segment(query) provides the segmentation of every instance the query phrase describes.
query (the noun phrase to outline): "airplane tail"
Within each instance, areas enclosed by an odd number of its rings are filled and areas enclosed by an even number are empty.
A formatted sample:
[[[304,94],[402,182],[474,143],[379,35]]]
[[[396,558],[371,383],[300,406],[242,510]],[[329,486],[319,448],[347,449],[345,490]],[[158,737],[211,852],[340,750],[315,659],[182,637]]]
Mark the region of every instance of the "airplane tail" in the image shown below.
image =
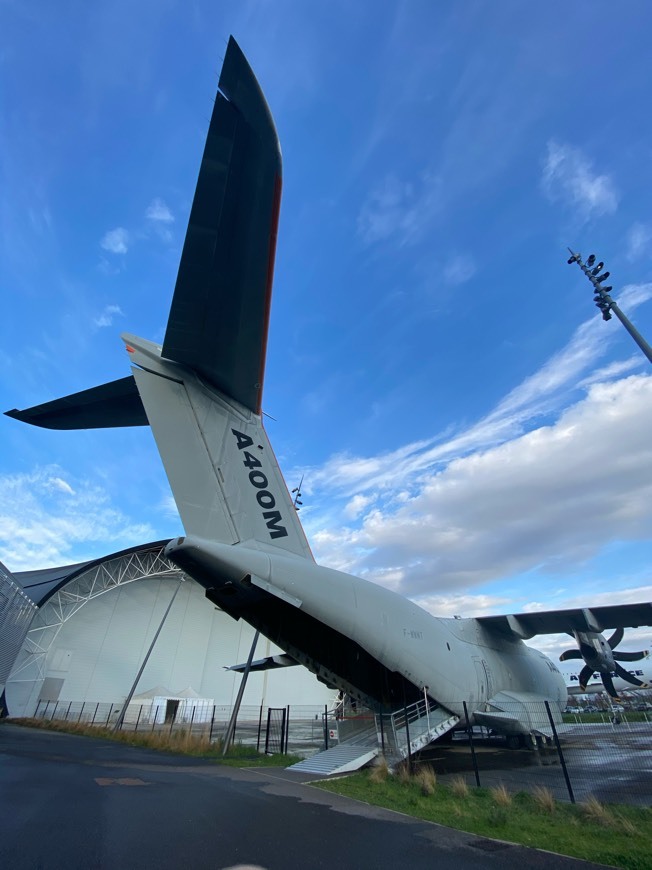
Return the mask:
[[[151,425],[187,535],[226,543],[242,542],[279,548],[310,559],[312,555],[263,427],[261,405],[282,177],[281,151],[273,119],[257,80],[235,40],[229,39],[194,196],[163,347],[130,335],[123,335],[132,363],[132,376],[28,409],[6,412],[12,417],[47,428],[64,429]]]

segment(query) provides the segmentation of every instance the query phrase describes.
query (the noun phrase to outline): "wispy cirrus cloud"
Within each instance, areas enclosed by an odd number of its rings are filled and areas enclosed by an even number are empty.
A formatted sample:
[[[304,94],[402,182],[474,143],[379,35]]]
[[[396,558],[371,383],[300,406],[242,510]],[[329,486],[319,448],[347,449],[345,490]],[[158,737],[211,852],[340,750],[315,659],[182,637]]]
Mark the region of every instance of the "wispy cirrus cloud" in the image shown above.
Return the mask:
[[[99,243],[102,249],[114,254],[126,254],[128,250],[130,242],[130,233],[123,227],[117,227],[106,232]]]
[[[652,226],[648,224],[636,223],[630,229],[627,240],[627,257],[631,262],[646,255],[652,255]]]
[[[551,202],[560,202],[573,210],[581,220],[586,220],[615,212],[618,206],[619,196],[612,179],[607,174],[598,174],[594,171],[592,162],[580,149],[551,140],[547,145],[547,153],[544,161],[541,185],[544,193]]]
[[[439,203],[438,195],[439,183],[437,178],[427,173],[415,181],[404,181],[392,174],[387,175],[370,193],[359,211],[357,222],[358,234],[364,243],[369,245],[388,240],[399,247],[417,241],[438,209]]]
[[[467,282],[476,274],[476,266],[472,257],[467,254],[454,254],[449,259],[444,266],[443,273],[444,280],[451,285],[459,285]]]
[[[95,557],[98,544],[111,540],[116,550],[139,541],[153,540],[156,536],[149,524],[133,521],[112,504],[108,495],[102,487],[88,480],[76,480],[59,466],[39,466],[29,472],[0,476],[0,549],[2,559],[10,570],[34,569],[73,562]]]
[[[357,494],[375,490],[381,492],[393,488],[408,489],[416,478],[430,468],[440,467],[454,458],[489,448],[521,434],[541,415],[553,413],[570,400],[571,394],[583,385],[583,380],[605,353],[614,336],[613,330],[604,329],[599,318],[592,317],[579,326],[565,346],[506,395],[489,414],[467,428],[405,445],[384,454],[366,457],[344,454],[334,456],[320,468],[310,470],[305,477],[312,487],[323,487],[348,499]],[[620,295],[619,304],[628,313],[652,298],[652,284],[626,286]]]
[[[106,305],[105,307],[99,316],[94,319],[93,323],[98,328],[103,328],[111,326],[116,315],[121,316],[125,316],[119,305]]]
[[[160,223],[171,223],[175,221],[171,211],[165,202],[160,198],[156,198],[148,205],[145,215],[147,220]]]

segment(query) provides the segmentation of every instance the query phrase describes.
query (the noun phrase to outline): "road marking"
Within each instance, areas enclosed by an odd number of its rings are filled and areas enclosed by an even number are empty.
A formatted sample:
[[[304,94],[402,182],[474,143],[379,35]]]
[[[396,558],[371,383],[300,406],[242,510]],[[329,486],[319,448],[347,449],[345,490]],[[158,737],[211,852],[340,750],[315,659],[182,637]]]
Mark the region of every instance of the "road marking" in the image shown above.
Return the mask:
[[[117,779],[101,777],[96,777],[95,782],[100,786],[120,785],[121,786],[145,786],[151,784],[138,778],[117,778]]]

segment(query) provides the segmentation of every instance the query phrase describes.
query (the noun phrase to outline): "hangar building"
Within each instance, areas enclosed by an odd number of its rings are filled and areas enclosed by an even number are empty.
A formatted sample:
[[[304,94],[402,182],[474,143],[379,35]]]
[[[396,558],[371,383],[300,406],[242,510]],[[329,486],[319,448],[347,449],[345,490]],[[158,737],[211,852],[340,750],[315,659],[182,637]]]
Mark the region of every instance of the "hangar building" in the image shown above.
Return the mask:
[[[172,604],[138,684],[134,701],[150,705],[171,699],[182,707],[192,705],[197,713],[209,706],[233,706],[242,676],[224,668],[247,660],[255,631],[241,620],[235,621],[206,598],[203,588],[164,558],[165,541],[137,546],[88,563],[17,573],[0,570],[0,693],[4,682],[4,706],[10,716],[33,716],[47,704],[123,704],[167,609]],[[335,695],[302,666],[250,673],[242,703],[250,706],[324,705]],[[261,636],[255,658],[277,654],[280,650]]]

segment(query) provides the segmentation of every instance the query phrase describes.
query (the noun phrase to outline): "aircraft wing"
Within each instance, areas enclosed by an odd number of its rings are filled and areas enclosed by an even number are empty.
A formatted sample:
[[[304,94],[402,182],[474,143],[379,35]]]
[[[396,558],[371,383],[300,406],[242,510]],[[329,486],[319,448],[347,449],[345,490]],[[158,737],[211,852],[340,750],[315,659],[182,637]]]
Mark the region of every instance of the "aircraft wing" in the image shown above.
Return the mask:
[[[645,626],[652,626],[652,603],[614,605],[586,608],[478,617],[477,622],[491,630],[507,634],[526,640],[541,634],[570,633],[574,631],[589,632],[600,632],[610,629]]]
[[[279,668],[294,666],[300,664],[294,658],[286,654],[278,654],[273,656],[269,656],[265,658],[256,660],[251,663],[250,672],[258,671],[262,671]],[[244,672],[246,668],[246,663],[242,663],[224,668],[227,670],[239,672]]]

